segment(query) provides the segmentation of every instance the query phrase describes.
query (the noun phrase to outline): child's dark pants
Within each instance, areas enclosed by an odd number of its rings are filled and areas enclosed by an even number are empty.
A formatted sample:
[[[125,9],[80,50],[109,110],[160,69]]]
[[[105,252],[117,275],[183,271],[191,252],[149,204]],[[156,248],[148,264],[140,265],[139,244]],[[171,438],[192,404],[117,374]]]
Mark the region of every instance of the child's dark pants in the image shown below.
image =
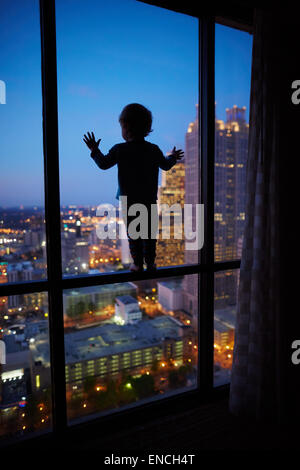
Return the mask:
[[[146,226],[142,228],[138,225],[136,231],[142,235],[135,239],[130,236],[129,230],[131,222],[135,220],[141,214],[138,212],[133,216],[127,214],[127,226],[126,226],[130,252],[133,260],[134,264],[141,267],[145,261],[147,266],[151,266],[154,265],[156,254],[156,240],[155,236],[158,228],[158,221],[157,206],[156,202],[145,202],[143,203],[147,210]],[[127,211],[133,203],[129,201],[127,202]],[[148,238],[142,238],[145,234]]]

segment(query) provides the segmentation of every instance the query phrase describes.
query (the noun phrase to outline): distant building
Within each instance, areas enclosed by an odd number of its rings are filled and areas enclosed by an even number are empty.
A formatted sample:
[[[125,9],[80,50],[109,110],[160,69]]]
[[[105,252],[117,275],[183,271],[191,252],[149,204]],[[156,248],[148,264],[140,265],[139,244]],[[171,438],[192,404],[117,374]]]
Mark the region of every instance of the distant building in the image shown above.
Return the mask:
[[[42,244],[42,243],[45,239],[45,234],[44,230],[26,230],[25,234],[24,235],[24,245],[29,248],[36,249],[37,249],[41,248]]]
[[[86,238],[82,236],[81,231],[81,224],[80,219],[76,219],[76,237],[74,250],[75,252],[75,264],[74,269],[81,273],[88,272],[89,268],[89,246],[88,242]]]
[[[81,303],[83,312],[88,312],[91,304],[95,306],[96,311],[104,308],[110,305],[114,305],[116,297],[125,295],[136,296],[137,288],[133,283],[116,283],[112,285],[108,285],[84,287],[76,289],[68,289],[63,291],[63,297],[64,315],[71,316],[76,316],[78,304]]]
[[[34,270],[31,261],[22,261],[24,262],[12,263],[7,266],[7,281],[13,283],[25,281],[29,281],[33,280]],[[18,308],[22,305],[23,301],[23,295],[9,295],[8,298],[8,308],[11,309]]]
[[[246,108],[234,106],[226,109],[226,122],[216,119],[215,124],[215,164],[214,217],[215,221],[214,228],[214,248],[216,261],[224,261],[236,259],[241,256],[241,250],[245,218],[246,165],[248,149],[248,139],[249,125],[246,121],[245,116]],[[199,160],[199,136],[198,115],[194,122],[190,122],[186,135],[185,162],[185,203],[194,204],[199,203],[199,183],[200,179]],[[237,299],[238,270],[215,273],[215,306],[219,308],[235,304]],[[198,315],[198,275],[185,276],[184,285],[184,309],[192,313],[196,319]],[[197,263],[200,255],[199,251],[185,250],[185,263],[190,264]]]
[[[142,319],[142,313],[139,307],[138,300],[133,297],[129,295],[120,296],[116,297],[115,302],[115,318],[120,320],[123,324],[134,323],[132,322],[138,321]]]
[[[16,282],[27,281],[32,280],[33,274],[33,267],[31,262],[29,261],[22,261],[24,262],[13,263],[9,264],[7,268],[7,274],[8,282]]]
[[[182,279],[174,279],[162,281],[157,282],[158,294],[158,301],[162,306],[165,309],[169,311],[181,310],[183,307],[183,298]]]
[[[249,126],[245,117],[246,107],[240,108],[236,106],[226,109],[226,122],[216,119],[215,132],[215,222],[214,226],[215,246],[215,261],[224,261],[236,259],[241,256],[241,249],[245,219],[246,177],[246,166],[248,150],[248,140]],[[215,274],[215,307],[222,307],[235,304],[237,299],[238,269],[230,272],[221,272]]]
[[[180,265],[184,263],[184,244],[183,221],[184,195],[185,167],[184,162],[180,161],[168,171],[162,171],[162,183],[159,188],[158,197],[159,221],[159,238],[157,242],[156,257],[156,262],[157,266],[163,266]],[[164,227],[164,219],[162,216],[162,205],[164,204],[175,207],[174,205],[178,205],[178,210],[171,212],[170,219],[170,239],[162,239]],[[174,227],[173,221],[175,220],[179,221],[181,218],[182,222],[177,222]]]
[[[4,335],[2,339],[5,343],[6,349],[6,364],[2,364],[1,369],[0,384],[1,382],[1,393],[0,414],[1,416],[1,409],[6,409],[14,406],[18,406],[18,403],[23,400],[26,400],[27,396],[31,389],[30,378],[30,352],[28,346],[23,346],[17,334],[11,334],[9,335]]]
[[[150,320],[142,320],[136,323],[124,325],[124,326],[108,323],[95,327],[82,329],[65,335],[65,362],[67,386],[80,389],[85,378],[93,376],[105,381],[108,377],[115,378],[123,372],[129,373],[144,368],[150,369],[154,360],[162,360],[175,359],[178,365],[182,364],[186,357],[184,352],[190,328],[177,320],[165,315]],[[32,360],[40,365],[40,369],[44,363],[47,368],[50,360],[48,346],[43,335],[37,335],[34,342],[31,346]],[[50,378],[48,378],[49,383],[39,383],[42,388],[50,385]],[[39,370],[40,380],[42,380],[41,370]],[[31,381],[35,382],[34,375]]]
[[[216,119],[215,138],[215,257],[216,261],[223,261],[237,258],[238,242],[243,236],[243,232],[245,217],[246,177],[246,166],[248,147],[248,139],[249,125],[246,121],[245,117],[246,107],[240,108],[236,106],[230,109],[226,109],[227,120],[224,122]]]
[[[236,307],[227,307],[222,309],[216,309],[214,313],[214,338],[216,343],[221,346],[224,347],[228,345],[234,341],[234,337],[236,317]]]
[[[200,203],[200,177],[199,154],[199,139],[198,106],[196,106],[196,116],[194,121],[189,124],[186,134],[185,139],[185,204],[189,204],[193,206],[192,219],[192,227],[194,231],[196,228],[195,205]],[[183,284],[183,288],[184,292],[183,296],[184,310],[188,312],[192,315],[192,323],[194,328],[197,328],[198,320],[198,312],[199,308],[198,297],[198,280],[199,278],[197,274],[185,276]],[[184,262],[187,264],[198,264],[200,253],[198,250],[185,250],[185,257]]]
[[[62,269],[63,273],[69,274],[86,273],[89,271],[89,245],[88,241],[86,237],[82,236],[81,231],[81,224],[80,219],[77,218],[75,225],[75,231],[66,230],[61,233],[62,259]]]

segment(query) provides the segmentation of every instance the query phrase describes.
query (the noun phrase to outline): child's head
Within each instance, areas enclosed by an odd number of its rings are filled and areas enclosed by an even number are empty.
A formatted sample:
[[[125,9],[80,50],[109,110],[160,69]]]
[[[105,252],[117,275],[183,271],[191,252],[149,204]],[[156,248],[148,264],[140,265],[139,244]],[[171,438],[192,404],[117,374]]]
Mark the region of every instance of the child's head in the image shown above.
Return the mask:
[[[135,138],[139,138],[147,136],[153,130],[151,129],[152,123],[152,113],[146,108],[143,105],[136,103],[126,105],[119,116],[119,121],[122,128],[122,135],[125,140],[130,140]]]

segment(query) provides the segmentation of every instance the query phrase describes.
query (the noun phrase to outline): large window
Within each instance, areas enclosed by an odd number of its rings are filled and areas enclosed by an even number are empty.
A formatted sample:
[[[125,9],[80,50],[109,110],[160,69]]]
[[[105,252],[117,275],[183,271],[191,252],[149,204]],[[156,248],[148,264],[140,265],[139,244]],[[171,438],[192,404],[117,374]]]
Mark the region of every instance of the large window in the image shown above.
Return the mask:
[[[46,278],[47,274],[44,197],[41,64],[39,11],[38,3],[30,0],[12,2],[4,0],[1,4],[0,25],[0,57],[1,67],[0,76],[2,88],[0,111],[0,126],[1,130],[0,149],[1,170],[0,183],[0,283],[1,287],[0,308],[0,441],[8,437],[38,434],[51,428],[51,378],[49,340],[49,324],[48,295],[39,281]],[[18,290],[23,283],[31,284],[31,288],[22,292]],[[5,285],[14,285],[17,290],[9,295]],[[36,282],[40,287],[36,290],[32,285]],[[41,355],[45,358],[42,362]]]
[[[224,385],[230,382],[233,354],[236,317],[237,300],[237,296],[239,280],[239,270],[231,270],[227,271],[222,271],[215,273],[215,288],[214,311],[214,386]]]
[[[146,280],[64,290],[65,357],[68,416],[71,422],[80,417],[104,413],[183,392],[197,388],[198,349],[198,337],[197,333],[198,319],[192,312],[190,296],[187,291],[187,287],[195,275],[188,276]],[[193,301],[198,301],[196,290]]]
[[[228,261],[240,259],[242,254],[243,236],[245,220],[246,186],[246,170],[248,151],[250,86],[251,66],[252,37],[249,33],[217,24],[215,30],[215,148],[214,195],[214,257],[216,262]],[[215,272],[214,287],[214,386],[230,383],[230,378],[233,353],[236,312],[238,298],[239,269]]]
[[[0,215],[0,441],[13,436],[36,435],[41,432],[60,432],[79,422],[118,416],[118,411],[134,414],[139,407],[153,411],[162,403],[175,405],[187,396],[199,396],[229,382],[232,356],[245,206],[245,171],[247,148],[251,53],[251,34],[214,23],[214,18],[198,18],[196,13],[176,12],[133,0],[104,2],[56,0],[40,0],[40,13],[36,1],[2,2],[0,37],[2,65],[0,79],[6,86],[6,101],[3,105],[3,86],[1,91],[0,120],[6,131],[0,145],[2,161]],[[157,271],[131,272],[127,269],[131,261],[126,237],[99,238],[97,228],[103,224],[115,227],[117,235],[125,231],[117,200],[117,168],[99,171],[81,138],[88,131],[94,131],[104,153],[122,140],[118,117],[124,105],[139,101],[153,112],[153,132],[146,139],[157,144],[166,156],[174,146],[184,149],[184,159],[169,171],[159,172],[158,211]],[[188,230],[178,237],[175,221],[178,216],[192,224],[190,230],[205,241],[191,249]],[[170,234],[164,239],[163,204],[174,206]],[[97,212],[98,206],[115,209],[110,220]],[[194,207],[190,217],[185,219],[186,203]],[[196,204],[201,205],[201,218],[197,219]]]
[[[175,147],[185,150],[185,159],[174,166],[170,171],[160,171],[157,199],[159,214],[159,229],[156,262],[158,266],[174,266],[198,261],[197,257],[192,258],[186,246],[182,227],[171,227],[169,239],[164,233],[163,205],[168,205],[172,211],[172,221],[182,217],[184,227],[184,203],[196,204],[199,200],[199,182],[198,149],[191,134],[197,114],[198,92],[198,20],[194,17],[173,12],[132,0],[114,0],[110,2],[72,1],[72,9],[68,0],[56,0],[58,64],[59,137],[62,211],[62,269],[64,274],[96,273],[126,270],[131,262],[127,239],[121,238],[124,227],[116,196],[118,187],[116,166],[104,171],[97,167],[82,139],[86,131],[94,131],[97,138],[101,138],[100,149],[104,154],[117,143],[124,142],[118,118],[124,106],[136,101],[150,109],[153,115],[153,131],[145,139],[158,145],[166,156]],[[96,228],[100,223],[116,225],[115,238],[100,239]],[[117,209],[108,222],[100,207],[109,204]]]
[[[0,312],[1,324],[0,335],[1,343],[0,386],[0,439],[10,436],[22,436],[48,430],[51,426],[52,401],[51,396],[51,380],[48,319],[49,318],[47,292],[40,292],[20,295],[13,295],[0,298]]]
[[[249,117],[252,36],[248,33],[217,24],[215,32],[215,162],[214,224],[215,254],[215,261],[225,261],[241,258],[245,217],[246,185],[246,169],[248,150]]]
[[[1,96],[0,103],[0,126],[1,130],[0,149],[1,170],[0,193],[0,282],[19,282],[40,279],[46,277],[46,242],[44,218],[44,190],[42,128],[42,116],[41,112],[42,100],[40,64],[40,36],[38,3],[30,0],[12,2],[4,0],[1,4],[0,26]]]

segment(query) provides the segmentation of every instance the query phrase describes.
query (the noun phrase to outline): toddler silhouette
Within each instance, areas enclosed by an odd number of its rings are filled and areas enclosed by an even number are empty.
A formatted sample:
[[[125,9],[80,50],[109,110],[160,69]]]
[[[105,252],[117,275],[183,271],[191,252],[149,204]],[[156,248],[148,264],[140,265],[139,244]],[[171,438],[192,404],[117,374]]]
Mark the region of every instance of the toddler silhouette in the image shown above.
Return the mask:
[[[120,115],[119,120],[125,142],[114,145],[105,156],[99,149],[100,139],[96,140],[93,132],[85,134],[83,140],[91,151],[91,156],[100,169],[105,170],[117,164],[118,168],[118,195],[127,196],[127,208],[136,203],[144,204],[148,212],[148,238],[144,239],[140,237],[136,239],[131,237],[128,228],[134,217],[127,215],[125,219],[130,251],[133,261],[130,270],[135,271],[143,271],[144,260],[148,270],[155,270],[156,238],[151,238],[151,222],[155,232],[155,223],[157,227],[157,210],[151,212],[151,204],[156,206],[157,200],[158,180],[159,168],[169,171],[183,156],[183,151],[174,147],[170,155],[165,157],[158,146],[145,140],[146,136],[152,131],[152,113],[142,105],[134,102],[125,106]]]

